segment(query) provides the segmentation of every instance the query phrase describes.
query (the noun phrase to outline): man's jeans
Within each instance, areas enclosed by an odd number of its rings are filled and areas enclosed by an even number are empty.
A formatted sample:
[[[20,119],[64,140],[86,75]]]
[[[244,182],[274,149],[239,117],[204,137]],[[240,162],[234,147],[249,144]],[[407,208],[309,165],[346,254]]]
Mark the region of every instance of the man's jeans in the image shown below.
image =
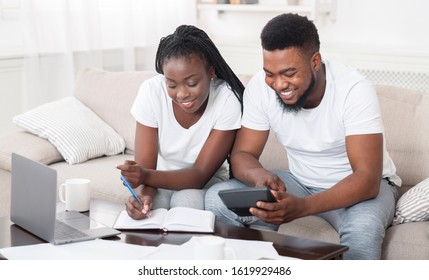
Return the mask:
[[[390,185],[388,181],[384,179],[381,181],[379,194],[376,198],[364,201],[346,208],[343,208],[322,213],[318,215],[326,220],[336,229],[339,234],[341,244],[348,246],[349,250],[343,254],[344,259],[381,259],[381,248],[385,234],[385,230],[392,222],[395,210],[395,206],[397,199],[397,191],[395,186]],[[240,217],[225,207],[218,194],[220,190],[230,189],[247,188],[248,186],[235,179],[232,179],[212,186],[207,192],[205,198],[205,208],[215,213],[219,221],[239,226],[264,227],[274,230],[278,229],[278,225],[266,223],[253,216],[247,217]],[[300,183],[289,171],[279,170],[274,170],[273,173],[277,174],[287,187],[287,192],[298,197],[306,197],[324,191],[324,189],[305,186]]]

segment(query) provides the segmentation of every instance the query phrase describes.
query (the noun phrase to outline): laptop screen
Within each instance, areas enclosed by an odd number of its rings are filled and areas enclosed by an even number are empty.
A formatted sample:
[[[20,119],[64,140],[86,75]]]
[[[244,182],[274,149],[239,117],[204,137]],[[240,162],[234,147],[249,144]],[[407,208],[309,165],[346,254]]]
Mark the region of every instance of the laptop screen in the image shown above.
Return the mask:
[[[41,163],[34,161],[14,153],[12,154],[11,185],[11,221],[30,232],[49,242],[54,240],[55,232],[56,204],[57,174],[55,170]]]

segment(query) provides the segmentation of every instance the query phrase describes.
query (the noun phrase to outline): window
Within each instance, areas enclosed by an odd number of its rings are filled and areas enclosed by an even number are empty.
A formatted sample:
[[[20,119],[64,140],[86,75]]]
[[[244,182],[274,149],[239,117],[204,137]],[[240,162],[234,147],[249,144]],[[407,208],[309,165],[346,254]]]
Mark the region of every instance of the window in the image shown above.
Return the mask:
[[[0,0],[0,38],[3,38],[0,41],[0,58],[5,57],[11,56],[15,56],[20,53],[22,53],[22,38],[20,30],[20,11],[19,11],[21,3],[20,0]]]

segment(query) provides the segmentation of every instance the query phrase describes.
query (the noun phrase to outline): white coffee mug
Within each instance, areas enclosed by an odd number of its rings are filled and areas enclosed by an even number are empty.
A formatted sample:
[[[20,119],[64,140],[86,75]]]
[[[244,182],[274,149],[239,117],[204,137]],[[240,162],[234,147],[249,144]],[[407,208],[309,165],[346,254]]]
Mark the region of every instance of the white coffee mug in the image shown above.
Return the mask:
[[[217,236],[209,236],[195,237],[194,250],[194,259],[203,260],[217,260],[232,259],[236,259],[235,252],[230,248],[225,246],[225,239],[221,237]]]
[[[65,207],[66,211],[78,211],[80,212],[89,211],[90,205],[90,180],[81,178],[75,178],[71,179],[67,179],[64,183],[60,185],[59,192],[59,197],[61,202],[65,203]]]

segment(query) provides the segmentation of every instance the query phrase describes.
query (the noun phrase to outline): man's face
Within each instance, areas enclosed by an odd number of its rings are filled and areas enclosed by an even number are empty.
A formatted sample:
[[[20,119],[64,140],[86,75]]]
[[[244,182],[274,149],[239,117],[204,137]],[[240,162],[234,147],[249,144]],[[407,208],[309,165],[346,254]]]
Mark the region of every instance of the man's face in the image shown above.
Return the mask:
[[[297,112],[306,107],[306,104],[315,84],[315,75],[311,67],[311,58],[306,56],[298,48],[289,48],[284,50],[267,51],[263,50],[263,59],[264,63],[263,68],[266,74],[265,81],[276,93],[279,100],[285,111],[292,112]]]

